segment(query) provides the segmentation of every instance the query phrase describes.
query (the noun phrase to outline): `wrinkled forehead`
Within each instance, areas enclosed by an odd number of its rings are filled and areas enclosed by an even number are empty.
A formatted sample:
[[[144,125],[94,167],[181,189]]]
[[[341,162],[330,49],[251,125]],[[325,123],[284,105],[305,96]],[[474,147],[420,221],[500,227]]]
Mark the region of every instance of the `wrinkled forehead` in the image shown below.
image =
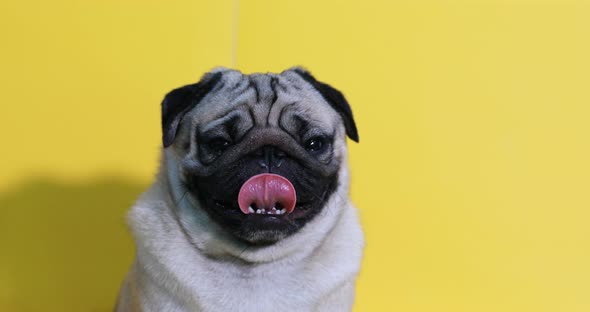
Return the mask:
[[[193,125],[198,125],[201,132],[229,123],[243,128],[258,127],[279,127],[288,132],[300,131],[304,128],[311,128],[318,129],[327,134],[332,133],[337,126],[338,115],[315,89],[294,72],[288,71],[278,74],[259,74],[245,75],[235,70],[223,70],[221,79],[207,96],[186,115]]]

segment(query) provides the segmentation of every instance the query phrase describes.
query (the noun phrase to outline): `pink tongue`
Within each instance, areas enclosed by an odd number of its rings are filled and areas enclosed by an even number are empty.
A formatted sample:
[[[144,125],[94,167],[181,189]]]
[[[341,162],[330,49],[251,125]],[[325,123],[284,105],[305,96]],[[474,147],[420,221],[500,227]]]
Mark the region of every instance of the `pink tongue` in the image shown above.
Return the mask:
[[[285,208],[287,214],[293,212],[296,201],[296,195],[294,187],[289,180],[279,175],[264,173],[252,177],[243,184],[238,195],[238,203],[241,211],[245,214],[249,214],[249,207],[255,209],[264,209],[269,210],[273,208],[280,209]]]

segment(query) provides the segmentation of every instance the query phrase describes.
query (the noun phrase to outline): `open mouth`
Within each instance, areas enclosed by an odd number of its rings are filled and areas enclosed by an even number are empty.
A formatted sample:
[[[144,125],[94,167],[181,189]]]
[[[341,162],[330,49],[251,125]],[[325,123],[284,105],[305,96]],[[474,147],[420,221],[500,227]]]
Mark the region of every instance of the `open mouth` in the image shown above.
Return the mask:
[[[285,176],[274,174],[265,173],[252,176],[240,185],[240,189],[230,192],[229,196],[217,196],[201,191],[206,196],[198,198],[209,215],[217,222],[238,238],[247,242],[257,244],[272,243],[297,231],[319,212],[329,186],[317,184],[315,191],[322,191],[322,196],[316,196],[305,187],[298,188],[299,194],[297,195],[293,184]]]
[[[292,213],[295,208],[296,202],[296,194],[295,189],[291,182],[286,178],[279,175],[267,173],[263,173],[254,176],[247,180],[242,186],[238,195],[238,204],[242,213],[247,214],[272,215],[283,215]]]
[[[207,210],[217,221],[222,223],[240,238],[247,238],[254,233],[265,236],[271,241],[275,241],[274,236],[279,235],[288,235],[296,231],[318,212],[317,205],[322,202],[323,197],[310,198],[304,194],[302,198],[298,198],[293,184],[285,177],[277,174],[264,173],[252,176],[243,183],[236,195],[226,198],[216,198],[212,196],[205,197],[208,201]]]

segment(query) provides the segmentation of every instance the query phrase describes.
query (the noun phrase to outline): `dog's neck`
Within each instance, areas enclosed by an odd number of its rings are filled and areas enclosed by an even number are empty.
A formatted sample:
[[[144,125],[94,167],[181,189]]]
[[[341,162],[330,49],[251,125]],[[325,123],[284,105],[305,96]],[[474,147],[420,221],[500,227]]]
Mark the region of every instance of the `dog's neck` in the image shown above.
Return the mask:
[[[326,214],[342,213],[343,209],[335,209],[331,207],[349,205],[348,199],[335,196],[329,199],[323,211],[298,232],[270,246],[252,246],[233,237],[210,218],[204,210],[199,207],[199,203],[185,187],[181,182],[178,162],[172,150],[163,150],[158,178],[158,185],[154,185],[160,193],[161,198],[166,198],[166,208],[180,226],[187,241],[205,255],[216,258],[229,258],[250,263],[268,262],[270,259],[277,260],[287,257],[291,259],[303,258],[312,253],[314,249],[320,246],[325,238],[337,222],[340,216],[327,218]],[[349,181],[347,164],[345,156],[339,172],[339,182],[338,189],[334,194],[348,193]],[[312,227],[315,231],[309,231]]]

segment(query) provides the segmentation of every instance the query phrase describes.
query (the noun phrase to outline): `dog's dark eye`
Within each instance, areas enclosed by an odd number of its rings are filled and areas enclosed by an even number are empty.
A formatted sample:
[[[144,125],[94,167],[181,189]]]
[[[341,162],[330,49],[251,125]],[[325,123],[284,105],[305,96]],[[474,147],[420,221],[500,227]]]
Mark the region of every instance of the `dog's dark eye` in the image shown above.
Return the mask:
[[[322,137],[318,136],[317,136],[310,139],[305,142],[305,149],[311,152],[319,152],[324,150],[327,144],[326,139]]]
[[[220,152],[225,150],[231,143],[227,140],[223,138],[215,138],[207,142],[207,146],[212,150]]]

